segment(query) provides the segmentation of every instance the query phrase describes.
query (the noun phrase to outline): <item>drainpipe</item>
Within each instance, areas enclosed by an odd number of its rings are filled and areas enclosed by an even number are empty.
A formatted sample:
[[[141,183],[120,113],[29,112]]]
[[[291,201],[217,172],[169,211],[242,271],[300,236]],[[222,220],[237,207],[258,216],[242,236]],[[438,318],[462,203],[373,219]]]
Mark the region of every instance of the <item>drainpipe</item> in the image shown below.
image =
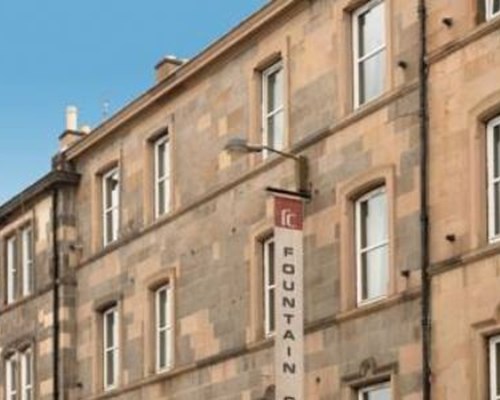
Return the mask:
[[[430,258],[429,251],[429,226],[428,203],[428,148],[429,126],[428,85],[429,68],[427,60],[427,9],[425,0],[419,0],[418,9],[420,32],[420,64],[419,68],[420,94],[419,102],[420,112],[420,176],[421,188],[420,192],[421,222],[421,275],[422,297],[421,311],[422,347],[422,357],[423,363],[422,380],[423,400],[431,400],[431,381],[432,377],[431,364],[431,288],[429,269]]]
[[[54,188],[52,195],[52,230],[53,252],[53,400],[59,400],[59,329],[59,279],[60,273],[58,231],[59,226],[58,217],[58,207],[59,201],[58,196],[59,192],[58,188]]]

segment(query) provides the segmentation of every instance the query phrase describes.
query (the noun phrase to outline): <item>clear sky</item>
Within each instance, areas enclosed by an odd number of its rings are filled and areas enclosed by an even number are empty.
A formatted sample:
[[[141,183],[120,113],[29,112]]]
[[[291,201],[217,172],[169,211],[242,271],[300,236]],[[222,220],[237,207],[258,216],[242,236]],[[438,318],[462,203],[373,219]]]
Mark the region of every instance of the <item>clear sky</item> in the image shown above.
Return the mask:
[[[173,54],[181,58],[190,58],[253,12],[263,6],[268,0],[12,0],[0,0],[0,205],[50,170],[50,160],[57,150],[59,134],[64,130],[64,111],[67,104],[76,105],[80,110],[79,122],[95,126],[103,119],[103,104],[108,100],[111,114],[154,83],[154,66],[164,55]]]

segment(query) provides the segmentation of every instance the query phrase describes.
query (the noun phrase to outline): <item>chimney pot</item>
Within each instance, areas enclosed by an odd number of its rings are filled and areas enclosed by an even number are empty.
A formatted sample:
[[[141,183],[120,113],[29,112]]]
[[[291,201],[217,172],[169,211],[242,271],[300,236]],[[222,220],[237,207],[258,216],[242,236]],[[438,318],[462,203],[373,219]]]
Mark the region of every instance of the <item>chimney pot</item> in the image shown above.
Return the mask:
[[[73,106],[67,106],[66,109],[66,130],[69,131],[77,131],[78,117],[78,111],[77,107]]]
[[[62,152],[69,148],[73,144],[79,140],[86,135],[90,133],[91,130],[89,126],[83,126],[79,131],[78,126],[78,111],[77,107],[73,106],[66,106],[66,124],[64,132],[60,135],[59,139],[59,143],[60,151]]]

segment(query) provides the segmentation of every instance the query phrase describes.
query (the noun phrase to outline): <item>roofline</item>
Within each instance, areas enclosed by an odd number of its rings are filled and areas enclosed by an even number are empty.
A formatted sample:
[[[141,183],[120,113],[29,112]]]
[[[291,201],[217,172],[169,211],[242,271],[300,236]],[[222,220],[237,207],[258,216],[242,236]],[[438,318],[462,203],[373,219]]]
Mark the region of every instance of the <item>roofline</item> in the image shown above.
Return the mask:
[[[114,131],[127,122],[137,114],[173,90],[177,88],[203,69],[220,58],[227,52],[254,34],[269,22],[296,5],[304,3],[304,0],[273,0],[245,19],[234,28],[211,44],[190,60],[181,66],[171,75],[159,82],[119,110],[112,116],[94,129],[92,133],[71,145],[65,152],[66,159],[70,160],[78,156],[97,143],[111,132]]]
[[[56,170],[50,172],[18,194],[0,206],[0,224],[11,215],[27,203],[31,201],[38,196],[53,189],[65,186],[70,186],[77,185],[80,179],[80,174],[72,172]]]

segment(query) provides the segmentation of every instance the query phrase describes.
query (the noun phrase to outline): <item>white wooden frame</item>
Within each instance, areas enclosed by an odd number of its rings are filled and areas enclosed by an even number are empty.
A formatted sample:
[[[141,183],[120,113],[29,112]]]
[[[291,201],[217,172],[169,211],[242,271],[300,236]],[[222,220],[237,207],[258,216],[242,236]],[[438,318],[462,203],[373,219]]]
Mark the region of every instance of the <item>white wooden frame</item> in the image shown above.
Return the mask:
[[[500,382],[497,382],[497,371],[498,365],[500,360],[497,360],[496,353],[496,346],[500,344],[500,335],[489,338],[489,385],[490,391],[489,400],[500,400],[500,395],[496,394],[498,387],[499,389]]]
[[[21,233],[22,251],[22,295],[25,296],[31,295],[33,291],[34,269],[33,271],[34,261],[34,241],[33,228],[30,226],[28,226],[23,229]]]
[[[382,30],[384,33],[383,45],[360,57],[359,52],[359,17],[378,5],[384,3],[385,0],[373,0],[354,11],[352,15],[352,33],[353,41],[352,45],[353,49],[353,70],[354,77],[353,81],[354,97],[354,108],[358,108],[364,104],[369,102],[380,96],[382,93],[375,97],[370,99],[366,99],[362,104],[360,101],[360,81],[359,77],[360,69],[359,67],[361,63],[381,53],[386,52],[387,44],[387,36],[386,15],[385,17],[386,9],[384,4],[383,22],[384,27]],[[384,88],[387,84],[387,75],[386,71],[387,67],[386,63],[384,63],[383,75]]]
[[[171,143],[168,135],[164,135],[154,142],[154,180],[155,202],[155,217],[157,218],[169,212],[171,207]],[[165,145],[164,149],[165,149],[164,157],[165,175],[160,176],[159,166],[160,156],[160,146]],[[163,183],[164,185],[164,199],[160,199],[160,194],[159,185]],[[163,200],[164,213],[160,213],[160,205]]]
[[[171,284],[166,284],[155,291],[155,308],[156,320],[155,324],[156,340],[156,368],[157,372],[163,372],[172,368],[174,360],[173,345],[173,329],[174,325],[173,312],[173,289]],[[163,327],[160,323],[160,313],[161,307],[160,300],[162,291],[166,293],[165,297],[166,301],[165,310],[165,324]],[[161,333],[165,333],[165,360],[166,364],[162,366],[160,363],[161,358],[160,349]]]
[[[14,354],[5,360],[5,390],[6,400],[18,400],[18,390],[17,373],[18,365],[17,358],[17,354]]]
[[[33,353],[30,347],[20,354],[20,361],[21,383],[20,387],[21,395],[21,400],[34,400],[33,389]]]
[[[386,215],[388,230],[388,234],[386,239],[378,243],[363,248],[361,242],[362,227],[361,220],[361,208],[362,204],[380,195],[386,195],[386,205],[388,206],[387,191],[385,186],[381,186],[373,190],[372,190],[356,200],[355,205],[355,236],[356,244],[355,248],[356,254],[356,286],[357,305],[363,305],[378,301],[386,297],[389,289],[388,287],[385,294],[372,298],[363,299],[362,290],[363,284],[362,261],[362,256],[366,253],[379,249],[386,246],[389,253],[389,212],[388,207]],[[390,277],[389,264],[384,267],[387,269],[387,276]]]
[[[486,19],[489,20],[494,18],[500,15],[500,7],[499,9],[495,11],[494,8],[494,1],[496,0],[485,0],[486,4]]]
[[[285,87],[285,81],[284,70],[282,61],[279,61],[274,64],[262,72],[262,123],[262,144],[265,146],[271,146],[268,140],[268,123],[269,119],[273,119],[281,117],[283,120],[283,130],[281,133],[282,137],[281,140],[283,145],[276,150],[281,150],[285,145],[286,136],[285,131]],[[281,73],[283,76],[283,87],[276,89],[282,91],[282,104],[269,112],[268,107],[269,102],[268,93],[269,77],[276,73]],[[267,158],[269,154],[268,150],[263,150],[263,158]]]
[[[270,266],[271,268],[270,260],[274,258],[275,254],[274,253],[274,236],[271,236],[262,241],[263,251],[263,263],[264,275],[263,273],[264,279],[263,285],[264,293],[264,330],[266,338],[274,335],[275,323],[275,315],[271,314],[271,297],[270,293],[274,291],[274,297],[276,300],[276,271],[274,271],[274,276],[275,280],[274,283],[270,283]],[[271,246],[273,246],[273,252],[269,251]],[[275,264],[273,268],[277,268]],[[275,309],[274,304],[272,309]]]
[[[102,217],[103,225],[103,241],[105,246],[117,240],[118,236],[120,220],[119,210],[120,204],[120,196],[121,186],[119,170],[117,167],[104,174],[102,178],[102,209],[103,213]],[[115,178],[118,182],[117,193],[117,200],[116,204],[107,204],[107,199],[108,183],[111,178]],[[112,220],[112,233],[111,237],[108,237],[107,221],[107,217],[110,213]]]
[[[487,125],[487,176],[488,198],[488,238],[491,243],[500,241],[500,231],[495,233],[495,220],[496,216],[495,203],[495,185],[500,185],[500,173],[498,177],[494,176],[495,159],[494,150],[494,140],[495,128],[497,128],[500,136],[500,116],[490,121]]]
[[[17,238],[14,234],[6,240],[6,255],[7,289],[6,298],[7,304],[13,303],[16,299],[17,277],[18,273],[17,268]]]
[[[389,389],[390,391],[390,382],[384,382],[382,383],[365,387],[358,390],[358,400],[364,400],[364,396],[368,393],[374,391],[382,389]],[[390,393],[390,398],[392,398],[392,396]]]
[[[118,307],[116,306],[110,308],[103,313],[103,322],[102,326],[103,330],[103,377],[104,389],[108,391],[116,388],[118,384],[119,368],[119,324]],[[108,346],[108,321],[107,316],[112,315],[114,324],[112,334],[112,342],[110,346]],[[109,379],[107,367],[109,357],[112,357],[113,365],[113,371],[112,382],[108,384]]]

